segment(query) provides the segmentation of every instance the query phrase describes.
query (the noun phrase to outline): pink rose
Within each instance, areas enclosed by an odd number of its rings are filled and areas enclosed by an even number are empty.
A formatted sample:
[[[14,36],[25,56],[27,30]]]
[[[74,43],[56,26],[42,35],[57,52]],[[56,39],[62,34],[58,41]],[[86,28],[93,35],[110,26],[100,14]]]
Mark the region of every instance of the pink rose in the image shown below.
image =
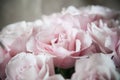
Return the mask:
[[[90,24],[92,25],[90,25],[88,30],[90,34],[92,37],[92,39],[95,43],[96,44],[98,45],[101,51],[101,52],[108,53],[113,53],[111,52],[115,51],[117,42],[118,42],[118,36],[117,32],[112,30],[112,29],[108,27],[108,25],[101,20],[100,19],[98,27],[96,24],[92,23]]]
[[[55,62],[54,62],[56,66],[64,68],[73,67],[75,61],[76,60],[72,58],[72,55],[77,56],[75,55],[79,55],[82,50],[84,50],[90,46],[92,42],[89,34],[88,33],[73,27],[64,25],[65,26],[61,25],[65,23],[60,23],[62,24],[52,26],[47,28],[48,29],[45,29],[41,31],[30,39],[27,44],[27,51],[32,52],[36,53],[34,54],[39,54],[41,52],[46,52],[56,57],[54,59]]]
[[[44,80],[51,75],[55,74],[54,73],[54,69],[53,64],[51,57],[44,54],[44,53],[40,55],[38,55],[36,56],[30,53],[27,53],[24,52],[20,53],[13,57],[9,62],[6,67],[6,76],[7,76],[6,80]]]
[[[25,44],[26,46],[26,43],[28,40],[31,34],[33,29],[31,25],[30,27],[29,24],[23,21],[24,22],[20,22],[13,24],[11,24],[7,26],[4,28],[3,29],[1,32],[0,37],[0,39],[2,43],[10,54],[12,56],[16,55],[16,53],[18,53],[22,51],[26,51]]]
[[[39,28],[41,24],[40,20],[38,20],[34,22],[28,22],[26,23],[25,21],[19,22],[12,24],[9,25],[2,29],[4,30],[1,31],[0,38],[0,78],[1,76],[3,80],[3,76],[5,76],[5,69],[6,65],[10,59],[18,53],[21,52],[26,51],[26,43],[29,39],[32,34],[38,30],[38,26]]]
[[[36,53],[34,54],[39,54],[39,52],[46,52],[54,56],[55,56],[54,61],[55,65],[59,67],[66,68],[73,67],[75,60],[74,58],[73,60],[73,55],[78,57],[82,51],[86,49],[91,45],[92,41],[92,40],[88,32],[84,31],[84,28],[82,31],[82,27],[80,30],[80,25],[83,27],[85,27],[84,26],[80,24],[82,23],[80,19],[87,19],[83,22],[85,23],[86,22],[85,26],[86,24],[87,26],[87,22],[90,22],[86,20],[90,19],[89,18],[89,16],[87,16],[76,14],[74,15],[68,12],[69,13],[54,14],[50,16],[45,16],[43,17],[43,21],[41,26],[45,27],[45,28],[41,30],[32,37],[31,38],[28,42],[26,46],[27,47],[27,51],[32,52]],[[80,17],[82,18],[79,18]]]
[[[75,70],[75,72],[72,76],[71,80],[118,80],[120,79],[119,74],[116,70],[114,63],[111,59],[112,58],[107,55],[101,54],[103,53],[100,53],[96,54],[98,53],[90,55],[88,58],[83,58],[76,61]]]

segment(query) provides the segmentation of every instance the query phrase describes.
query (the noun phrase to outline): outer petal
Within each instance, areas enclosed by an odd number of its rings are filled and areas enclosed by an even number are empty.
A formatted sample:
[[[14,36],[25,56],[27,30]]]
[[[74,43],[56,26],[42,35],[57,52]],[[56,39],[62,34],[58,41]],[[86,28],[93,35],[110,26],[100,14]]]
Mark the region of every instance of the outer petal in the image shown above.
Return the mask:
[[[101,54],[97,53],[99,54],[94,54],[90,56],[88,57],[90,58],[84,58],[77,61],[75,67],[75,72],[72,77],[72,80],[119,80],[120,78],[118,72],[116,70],[114,63],[109,56],[105,55],[100,53]]]
[[[5,27],[2,31],[0,35],[0,39],[3,44],[4,44],[8,51],[10,51],[10,53],[13,57],[16,53],[23,51],[25,51],[26,50],[25,45],[30,36],[32,32],[33,27],[28,24],[27,23],[23,21],[24,22],[20,22],[13,24],[11,24]]]
[[[113,31],[111,31],[113,30],[109,28],[108,29],[107,24],[105,24],[101,27],[100,25],[100,27],[95,25],[93,22],[90,27],[89,32],[91,35],[94,42],[98,45],[99,45],[100,48],[102,52],[107,53],[111,53],[109,52],[115,51],[116,46],[118,39],[118,37],[117,32]]]
[[[24,53],[20,53],[18,54],[10,60],[6,68],[6,73],[7,77],[6,80],[38,80],[45,79],[51,75],[55,74],[54,73],[53,67],[53,63],[47,59],[45,55],[43,55],[45,54],[36,56],[34,55],[29,53],[27,54],[23,52]],[[48,65],[49,64],[51,65]]]

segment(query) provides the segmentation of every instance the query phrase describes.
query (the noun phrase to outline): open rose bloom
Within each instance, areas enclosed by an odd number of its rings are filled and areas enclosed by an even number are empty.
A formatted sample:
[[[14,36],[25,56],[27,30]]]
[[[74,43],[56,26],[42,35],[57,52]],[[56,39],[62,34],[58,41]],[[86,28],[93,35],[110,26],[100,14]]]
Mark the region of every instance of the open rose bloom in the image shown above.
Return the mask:
[[[119,80],[119,78],[120,80],[119,75],[116,70],[115,67],[114,63],[108,55],[105,55],[101,53],[99,54],[95,53],[97,54],[93,54],[88,57],[89,58],[80,59],[76,61],[75,70],[75,72],[72,76],[72,80]]]
[[[42,16],[42,18],[33,22],[26,22],[24,21],[11,24],[2,29],[1,33],[0,34],[0,78],[3,80],[120,80],[120,24],[120,13],[119,11],[115,11],[105,7],[99,6],[91,6],[80,8],[78,9],[73,6],[71,6],[66,9],[64,9],[59,13],[53,13],[52,15],[46,16]],[[67,75],[65,75],[68,70],[71,72],[72,69],[73,71],[72,73],[67,73]]]

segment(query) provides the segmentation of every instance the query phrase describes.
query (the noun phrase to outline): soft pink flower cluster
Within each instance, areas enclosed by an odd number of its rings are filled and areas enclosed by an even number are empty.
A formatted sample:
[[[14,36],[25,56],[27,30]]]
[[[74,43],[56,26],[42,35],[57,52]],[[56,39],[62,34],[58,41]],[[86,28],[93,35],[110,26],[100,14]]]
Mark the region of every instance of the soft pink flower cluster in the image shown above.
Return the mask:
[[[54,68],[57,67],[61,68],[66,69],[73,67],[75,67],[75,71],[72,75],[70,80],[119,80],[120,78],[119,70],[120,68],[120,16],[120,12],[115,11],[108,8],[103,7],[99,6],[90,6],[78,9],[72,6],[71,6],[66,9],[65,9],[60,13],[55,13],[49,16],[42,16],[42,20],[37,20],[33,22],[26,22],[24,21],[8,25],[1,31],[0,36],[0,76],[2,80],[66,80],[59,74],[55,74],[55,72]]]

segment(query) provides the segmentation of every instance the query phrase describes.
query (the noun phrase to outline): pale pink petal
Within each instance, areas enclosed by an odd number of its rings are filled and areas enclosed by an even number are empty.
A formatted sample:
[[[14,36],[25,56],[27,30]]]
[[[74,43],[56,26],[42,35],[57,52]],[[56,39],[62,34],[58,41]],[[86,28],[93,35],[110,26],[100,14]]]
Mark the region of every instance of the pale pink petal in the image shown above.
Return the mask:
[[[108,55],[105,55],[101,53],[96,53],[98,54],[93,54],[87,58],[83,58],[76,61],[75,69],[75,73],[72,75],[72,79],[70,80],[118,80],[120,79],[119,74],[116,70],[114,63]]]
[[[11,52],[9,53],[13,56],[17,53],[22,51],[26,51],[25,45],[27,41],[32,33],[33,26],[32,28],[32,26],[28,26],[30,25],[28,24],[24,21],[23,22],[19,22],[17,23],[11,24],[5,27],[2,31],[0,35],[0,38],[2,42],[5,46],[5,47],[9,49],[7,50]]]
[[[25,80],[35,80],[44,79],[48,77],[49,77],[49,76],[54,74],[53,64],[50,59],[50,62],[47,57],[43,54],[44,55],[35,55],[28,53],[23,52],[16,55],[16,56],[11,59],[7,65],[6,69],[6,73],[7,77],[6,80],[22,80],[20,79]],[[51,68],[48,67],[52,66],[51,67]],[[49,65],[50,64],[52,65]]]
[[[50,76],[49,78],[45,79],[47,80],[66,80],[59,74],[57,75]]]
[[[91,35],[94,42],[98,45],[99,45],[99,46],[102,52],[103,51],[105,53],[110,53],[110,52],[115,50],[117,41],[118,41],[118,36],[116,32],[111,30],[111,29],[107,27],[107,24],[104,24],[101,28],[97,27],[94,23],[92,23],[89,30],[90,34]]]

